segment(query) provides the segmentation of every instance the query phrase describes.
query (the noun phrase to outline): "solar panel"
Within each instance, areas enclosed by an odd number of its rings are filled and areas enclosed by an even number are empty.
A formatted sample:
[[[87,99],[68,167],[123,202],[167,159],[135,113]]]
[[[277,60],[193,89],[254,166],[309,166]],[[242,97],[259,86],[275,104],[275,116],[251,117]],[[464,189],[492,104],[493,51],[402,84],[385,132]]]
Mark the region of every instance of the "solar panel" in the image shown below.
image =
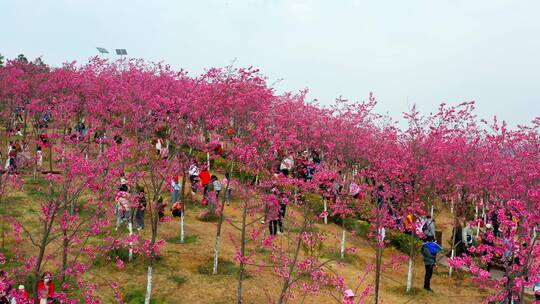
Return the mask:
[[[126,49],[116,49],[116,54],[119,55],[127,55],[127,53]]]
[[[100,47],[96,47],[99,52],[103,54],[108,53],[106,54],[110,53],[104,48]]]

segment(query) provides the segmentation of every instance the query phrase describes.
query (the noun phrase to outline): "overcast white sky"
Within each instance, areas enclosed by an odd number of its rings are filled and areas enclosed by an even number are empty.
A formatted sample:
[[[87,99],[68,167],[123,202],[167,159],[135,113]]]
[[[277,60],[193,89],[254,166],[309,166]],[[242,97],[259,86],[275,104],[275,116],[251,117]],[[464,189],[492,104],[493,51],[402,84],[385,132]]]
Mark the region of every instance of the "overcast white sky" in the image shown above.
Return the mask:
[[[440,102],[455,103],[471,99],[477,102],[479,115],[490,119],[493,114],[513,124],[527,124],[540,113],[540,0],[512,0],[409,0],[405,1],[391,0],[200,0],[196,1],[82,0],[0,0],[0,52],[10,59],[21,53],[32,59],[40,55],[51,66],[72,60],[83,62],[97,54],[95,47],[126,48],[130,57],[138,57],[156,61],[163,61],[197,74],[212,66],[225,66],[237,57],[236,66],[257,66],[271,81],[284,78],[277,86],[278,90],[299,90],[308,87],[312,97],[324,104],[330,104],[339,96],[362,101],[372,90],[379,99],[378,112],[387,112],[397,119],[415,102],[422,111],[434,111]]]

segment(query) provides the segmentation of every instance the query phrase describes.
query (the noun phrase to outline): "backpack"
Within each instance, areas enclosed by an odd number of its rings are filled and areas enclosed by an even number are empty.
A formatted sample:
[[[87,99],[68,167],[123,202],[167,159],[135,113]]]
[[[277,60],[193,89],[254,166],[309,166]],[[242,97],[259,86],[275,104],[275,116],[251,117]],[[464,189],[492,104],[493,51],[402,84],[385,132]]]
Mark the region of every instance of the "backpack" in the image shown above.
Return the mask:
[[[172,207],[172,215],[175,217],[181,217],[182,215],[182,211],[183,207],[181,203],[179,202],[175,202]]]
[[[429,250],[432,255],[434,255],[436,254],[443,249],[441,246],[434,242],[428,242],[424,244]]]

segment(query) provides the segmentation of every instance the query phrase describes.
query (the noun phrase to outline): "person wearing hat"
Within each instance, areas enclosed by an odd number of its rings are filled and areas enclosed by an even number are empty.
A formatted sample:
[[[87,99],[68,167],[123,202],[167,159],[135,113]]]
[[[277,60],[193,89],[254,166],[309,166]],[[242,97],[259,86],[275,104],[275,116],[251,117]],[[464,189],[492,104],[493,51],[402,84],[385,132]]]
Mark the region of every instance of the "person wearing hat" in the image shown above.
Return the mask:
[[[352,289],[348,289],[344,291],[343,297],[342,304],[353,304],[354,302],[355,295]]]

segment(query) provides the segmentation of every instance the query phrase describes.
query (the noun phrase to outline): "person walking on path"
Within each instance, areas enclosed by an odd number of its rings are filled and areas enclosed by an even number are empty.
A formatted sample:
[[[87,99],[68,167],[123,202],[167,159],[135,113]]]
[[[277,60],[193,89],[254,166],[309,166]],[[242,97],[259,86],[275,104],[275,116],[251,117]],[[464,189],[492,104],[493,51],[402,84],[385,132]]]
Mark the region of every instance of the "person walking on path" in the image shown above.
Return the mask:
[[[434,242],[432,237],[428,237],[427,242],[423,244],[422,248],[422,252],[425,268],[424,289],[430,292],[434,292],[433,291],[430,284],[433,273],[433,270],[436,265],[436,253],[442,249],[439,245]]]
[[[207,167],[205,165],[199,175],[200,181],[203,188],[203,198],[207,199],[208,193],[208,185],[210,181],[211,177],[210,172],[209,172]]]

